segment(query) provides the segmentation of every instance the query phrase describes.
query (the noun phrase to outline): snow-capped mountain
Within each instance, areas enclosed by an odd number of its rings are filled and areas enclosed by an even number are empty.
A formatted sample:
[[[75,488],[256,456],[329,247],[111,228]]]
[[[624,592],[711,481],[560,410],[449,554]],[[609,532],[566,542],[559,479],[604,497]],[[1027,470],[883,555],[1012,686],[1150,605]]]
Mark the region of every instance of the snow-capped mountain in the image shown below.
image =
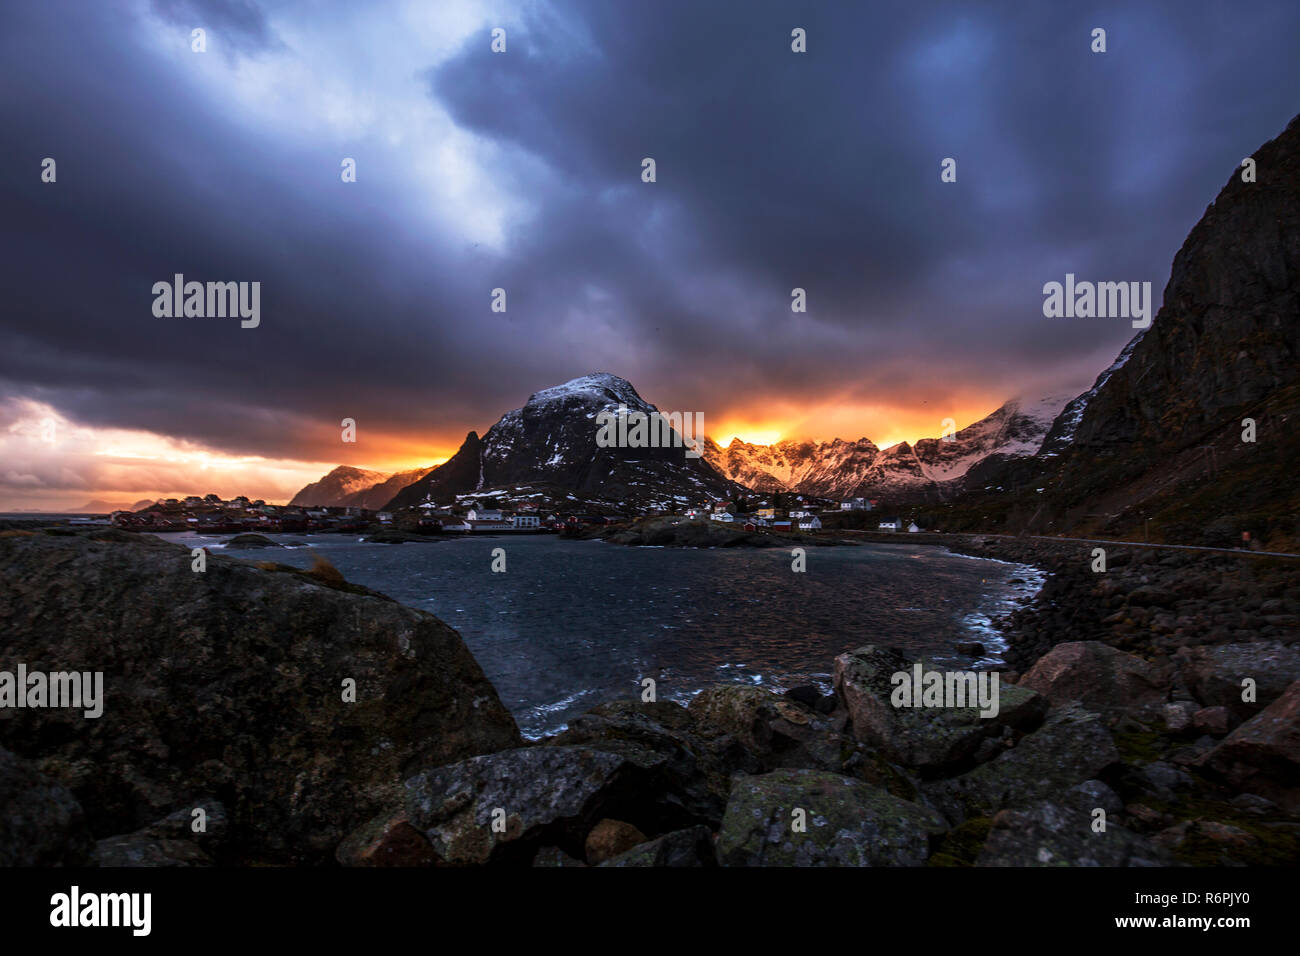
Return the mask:
[[[711,439],[705,441],[705,457],[730,478],[756,491],[765,493],[791,491],[831,496],[833,486],[857,484],[855,476],[863,475],[881,452],[869,439],[863,438],[855,442],[838,439],[823,443],[788,440],[769,446],[750,444],[735,438],[724,450]]]
[[[470,494],[522,496],[530,488],[553,496],[558,490],[575,496],[573,500],[591,504],[604,503],[614,508],[674,507],[707,499],[727,499],[744,492],[702,458],[687,457],[685,447],[635,448],[599,447],[600,412],[618,413],[621,406],[629,413],[651,414],[658,409],[643,400],[628,381],[608,373],[595,373],[532,394],[525,405],[505,414],[481,439],[472,431],[452,459],[395,495],[388,507],[393,509],[416,506],[426,501],[448,502]]]
[[[967,472],[985,461],[1037,455],[1047,433],[1070,397],[1061,395],[1030,402],[1014,399],[981,420],[955,433],[950,440],[929,437],[912,444],[905,442],[881,449],[864,437],[852,442],[839,439],[822,443],[786,441],[770,446],[751,445],[735,439],[725,450],[711,441],[705,443],[705,457],[727,476],[758,491],[790,491],[827,498],[884,497],[890,500],[942,500],[963,490]]]

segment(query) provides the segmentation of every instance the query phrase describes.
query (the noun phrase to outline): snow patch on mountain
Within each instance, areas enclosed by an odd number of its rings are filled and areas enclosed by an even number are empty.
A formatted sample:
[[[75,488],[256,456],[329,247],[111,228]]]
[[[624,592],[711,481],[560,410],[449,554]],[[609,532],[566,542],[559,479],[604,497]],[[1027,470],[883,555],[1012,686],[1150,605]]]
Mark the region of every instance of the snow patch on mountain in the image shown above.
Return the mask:
[[[1039,453],[1044,457],[1056,457],[1071,443],[1088,405],[1115,372],[1122,368],[1128,361],[1138,343],[1148,330],[1143,330],[1131,339],[1112,364],[1100,374],[1090,389],[1071,400],[1061,411],[1044,440]]]
[[[1035,455],[1069,395],[1056,395],[1035,400],[1013,399],[982,420],[945,439],[929,438],[912,443],[902,442],[882,450],[865,437],[854,442],[841,439],[821,443],[786,440],[771,446],[751,445],[735,439],[725,450],[713,442],[705,442],[705,457],[730,478],[760,492],[789,491],[831,498],[924,494],[944,498],[975,465],[993,456],[1022,457]]]

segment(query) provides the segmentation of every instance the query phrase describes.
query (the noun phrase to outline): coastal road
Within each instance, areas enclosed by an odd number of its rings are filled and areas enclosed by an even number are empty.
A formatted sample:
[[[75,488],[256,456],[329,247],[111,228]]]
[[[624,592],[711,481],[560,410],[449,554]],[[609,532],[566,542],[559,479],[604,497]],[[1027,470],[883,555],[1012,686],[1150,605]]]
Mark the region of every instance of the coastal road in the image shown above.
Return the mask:
[[[965,538],[998,538],[1012,540],[1036,540],[1048,542],[1071,542],[1159,550],[1185,550],[1216,553],[1238,556],[1278,557],[1300,559],[1300,555],[1295,553],[1166,544],[1115,540],[1031,535],[1020,536],[1011,534],[968,532],[959,533],[895,532],[882,532],[866,530],[842,529],[850,533],[871,535],[881,541],[930,539],[937,542]]]

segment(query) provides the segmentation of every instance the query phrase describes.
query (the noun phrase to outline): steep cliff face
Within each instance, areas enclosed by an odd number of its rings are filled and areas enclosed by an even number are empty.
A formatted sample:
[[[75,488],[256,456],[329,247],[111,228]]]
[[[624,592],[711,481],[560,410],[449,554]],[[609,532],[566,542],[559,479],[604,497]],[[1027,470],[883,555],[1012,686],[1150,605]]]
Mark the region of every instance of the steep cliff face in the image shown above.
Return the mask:
[[[0,671],[97,671],[103,674],[102,715],[89,719],[81,708],[6,708],[0,712],[0,743],[75,794],[97,839],[131,832],[204,803],[218,802],[231,819],[226,844],[215,856],[227,862],[326,862],[342,837],[398,795],[402,778],[416,770],[520,744],[517,726],[457,633],[433,616],[350,584],[330,586],[292,568],[268,569],[210,554],[205,572],[193,571],[189,549],[146,536],[109,530],[82,536],[10,533],[0,538]],[[344,699],[347,680],[355,681],[355,701]]]
[[[1292,478],[1300,367],[1300,120],[1297,116],[1280,136],[1254,151],[1258,181],[1244,183],[1237,168],[1176,255],[1162,305],[1151,327],[1138,335],[1089,393],[1072,403],[1054,425],[1045,450],[1059,452],[1060,460],[1050,497],[1061,525],[1078,527],[1105,518],[1113,528],[1156,514],[1170,524],[1191,519],[1178,514],[1174,497],[1200,496],[1203,521],[1228,514],[1295,511],[1296,483]],[[1243,420],[1256,422],[1256,442],[1242,441]]]
[[[1113,373],[1087,406],[1073,440],[1082,448],[1141,441],[1157,445],[1195,439],[1300,377],[1300,162],[1300,116],[1282,135],[1255,151],[1258,182],[1244,183],[1236,171],[1189,235],[1174,260],[1161,309],[1151,329],[1137,340],[1128,361]]]

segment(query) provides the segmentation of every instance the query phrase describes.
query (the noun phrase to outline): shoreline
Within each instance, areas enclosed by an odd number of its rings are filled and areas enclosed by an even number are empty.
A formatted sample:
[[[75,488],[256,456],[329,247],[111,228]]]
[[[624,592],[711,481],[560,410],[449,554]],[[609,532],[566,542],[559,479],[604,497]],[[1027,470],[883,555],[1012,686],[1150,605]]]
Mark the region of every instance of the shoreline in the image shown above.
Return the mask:
[[[546,736],[526,739],[458,632],[436,616],[337,577],[215,555],[197,576],[183,545],[110,529],[0,534],[0,563],[14,660],[104,672],[107,707],[94,735],[79,732],[82,718],[56,708],[22,708],[0,724],[0,773],[34,823],[27,840],[1,848],[19,862],[80,865],[537,866],[1029,866],[1046,861],[1089,866],[1293,864],[1300,859],[1300,791],[1293,776],[1293,726],[1300,709],[1300,661],[1292,565],[1244,564],[1227,556],[1115,551],[1105,574],[1095,574],[1078,546],[971,541],[968,557],[1032,564],[1050,573],[1036,601],[1006,615],[1025,658],[1042,645],[1049,655],[1003,687],[991,716],[957,698],[910,708],[892,704],[891,677],[919,661],[874,634],[832,660],[832,688],[709,683],[687,702],[603,699]],[[795,840],[781,834],[790,806],[813,807],[828,823]],[[486,831],[466,793],[485,806],[508,807],[520,825]],[[341,674],[356,675],[359,699],[322,706],[320,687],[336,687]],[[198,837],[187,824],[196,805],[221,827]],[[1207,602],[1234,608],[1236,629],[1198,608]],[[1107,812],[1107,839],[1093,839],[1094,809]],[[168,667],[132,669],[116,662],[160,657]],[[1258,697],[1242,697],[1241,674],[1258,682]],[[49,814],[51,791],[69,811]],[[142,619],[125,612],[142,606],[158,609]]]

